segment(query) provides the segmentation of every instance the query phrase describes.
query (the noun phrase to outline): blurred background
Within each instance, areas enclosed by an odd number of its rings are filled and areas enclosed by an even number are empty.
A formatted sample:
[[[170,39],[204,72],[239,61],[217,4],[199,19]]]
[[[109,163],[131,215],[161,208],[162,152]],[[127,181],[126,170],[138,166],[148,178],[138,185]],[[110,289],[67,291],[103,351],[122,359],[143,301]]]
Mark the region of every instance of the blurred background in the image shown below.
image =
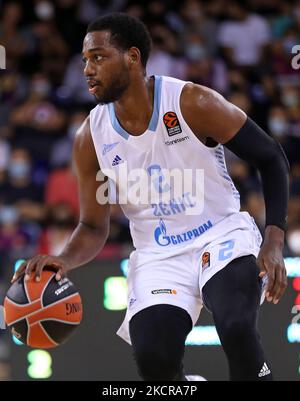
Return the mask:
[[[6,69],[0,70],[0,299],[2,303],[12,275],[15,261],[21,258],[29,258],[37,253],[57,254],[62,249],[78,219],[78,197],[71,157],[74,134],[95,104],[84,79],[81,50],[87,24],[96,17],[112,11],[122,11],[142,19],[149,28],[153,41],[153,50],[148,63],[147,74],[167,75],[205,85],[216,90],[244,111],[283,146],[291,166],[289,216],[284,255],[286,259],[290,278],[287,294],[281,306],[274,307],[267,305],[262,308],[262,330],[267,343],[275,332],[279,340],[269,344],[269,359],[275,362],[277,379],[300,380],[300,324],[293,322],[293,305],[300,304],[300,65],[292,67],[292,47],[300,44],[300,0],[253,0],[241,2],[232,0],[157,0],[139,1],[115,0],[38,0],[8,1],[0,0],[0,44],[6,48]],[[125,308],[122,296],[126,295],[125,270],[126,260],[132,248],[127,221],[118,206],[113,206],[110,236],[106,246],[89,268],[74,272],[74,280],[83,296],[87,293],[86,320],[69,344],[50,353],[28,354],[30,350],[16,344],[8,332],[0,329],[0,379],[110,380],[137,379],[129,347],[114,335],[124,316]],[[226,363],[214,332],[211,317],[205,312],[187,348],[188,365],[192,373],[205,373],[208,379],[227,379]],[[251,212],[263,234],[265,217],[264,204],[259,178],[256,171],[227,151],[228,169],[241,195],[242,209]],[[102,359],[104,349],[115,358],[117,350],[122,362],[119,367],[107,365],[108,356]],[[85,366],[73,358],[78,344],[87,358]],[[95,287],[93,302],[89,300],[89,291]],[[87,342],[89,349],[82,348]],[[278,356],[278,349],[284,350]]]

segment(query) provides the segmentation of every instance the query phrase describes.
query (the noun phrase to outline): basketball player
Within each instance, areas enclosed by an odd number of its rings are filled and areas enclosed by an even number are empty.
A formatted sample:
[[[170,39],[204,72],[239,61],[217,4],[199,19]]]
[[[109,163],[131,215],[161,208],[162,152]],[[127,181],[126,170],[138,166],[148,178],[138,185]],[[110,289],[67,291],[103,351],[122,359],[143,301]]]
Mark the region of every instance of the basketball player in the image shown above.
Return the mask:
[[[101,17],[89,25],[83,44],[84,73],[91,93],[98,103],[77,133],[74,148],[74,159],[77,169],[80,203],[80,221],[60,256],[39,255],[24,263],[15,275],[13,281],[25,271],[25,280],[33,271],[38,281],[44,267],[48,265],[56,267],[58,280],[67,272],[92,260],[104,245],[108,237],[110,208],[109,203],[101,204],[96,200],[96,191],[108,182],[97,182],[95,178],[100,166],[102,170],[117,172],[126,161],[129,171],[138,167],[145,170],[159,196],[164,196],[163,201],[146,204],[127,203],[121,205],[129,220],[135,250],[130,256],[128,279],[128,306],[126,316],[118,334],[132,345],[139,374],[143,380],[186,380],[182,363],[186,337],[196,322],[203,304],[212,312],[217,331],[228,360],[231,380],[272,380],[272,372],[261,345],[257,324],[259,305],[265,294],[268,301],[277,305],[287,286],[286,272],[282,254],[288,202],[288,163],[280,146],[242,111],[211,89],[165,76],[146,76],[146,66],[151,46],[149,34],[143,24],[133,17],[118,13]],[[247,212],[240,212],[239,195],[226,170],[223,145],[258,169],[261,176],[266,207],[266,225],[263,244],[255,223]],[[191,193],[184,193],[178,198],[172,198],[170,187],[162,170],[176,168],[182,171],[187,169],[204,171],[203,188],[204,204],[200,213],[194,213],[196,203]],[[114,184],[119,192],[129,183],[120,180]],[[201,185],[194,177],[194,186]]]

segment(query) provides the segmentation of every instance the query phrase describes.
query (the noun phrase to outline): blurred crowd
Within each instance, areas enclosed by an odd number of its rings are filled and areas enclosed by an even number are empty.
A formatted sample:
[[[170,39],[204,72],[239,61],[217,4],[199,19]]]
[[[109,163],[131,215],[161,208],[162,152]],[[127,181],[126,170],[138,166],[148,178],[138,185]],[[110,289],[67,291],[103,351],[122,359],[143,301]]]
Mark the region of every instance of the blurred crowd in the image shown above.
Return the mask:
[[[300,256],[300,69],[292,68],[292,47],[300,43],[300,0],[252,0],[243,2],[231,0],[150,0],[144,1],[110,0],[40,0],[6,1],[0,0],[0,44],[6,48],[6,70],[0,70],[0,255],[1,261],[0,278],[6,275],[4,266],[12,267],[13,259],[27,258],[38,252],[57,254],[62,248],[78,219],[78,197],[71,157],[74,134],[95,103],[88,91],[83,74],[81,50],[87,24],[96,17],[112,11],[122,11],[142,19],[149,28],[153,41],[153,49],[147,68],[147,74],[168,75],[208,86],[220,92],[230,101],[241,108],[263,128],[280,142],[288,157],[291,167],[289,215],[285,256]],[[264,204],[259,177],[251,167],[228,152],[227,157],[229,170],[241,194],[242,208],[251,212],[263,233],[264,223]],[[116,206],[112,209],[112,222],[109,242],[102,255],[124,255],[130,242],[127,220]]]

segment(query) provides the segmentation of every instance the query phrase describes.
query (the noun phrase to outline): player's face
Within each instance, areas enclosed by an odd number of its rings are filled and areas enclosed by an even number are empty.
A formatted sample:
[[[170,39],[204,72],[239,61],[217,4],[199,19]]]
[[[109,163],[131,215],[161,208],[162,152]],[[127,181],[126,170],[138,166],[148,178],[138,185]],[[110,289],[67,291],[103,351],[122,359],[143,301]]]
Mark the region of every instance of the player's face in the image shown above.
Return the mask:
[[[83,50],[82,52],[84,64],[84,72],[88,85],[90,93],[94,95],[99,104],[105,104],[117,101],[122,95],[128,87],[130,82],[128,65],[126,61],[125,52],[114,47],[110,42],[110,32],[106,31],[98,31],[89,33],[86,35],[83,43]]]

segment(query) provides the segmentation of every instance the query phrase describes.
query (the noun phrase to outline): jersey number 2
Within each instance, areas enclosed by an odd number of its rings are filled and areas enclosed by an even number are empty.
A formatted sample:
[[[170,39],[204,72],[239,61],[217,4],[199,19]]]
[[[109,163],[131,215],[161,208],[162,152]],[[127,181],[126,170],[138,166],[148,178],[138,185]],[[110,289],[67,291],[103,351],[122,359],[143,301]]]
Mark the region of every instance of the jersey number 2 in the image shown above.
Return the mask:
[[[219,260],[222,261],[226,260],[232,257],[233,253],[232,250],[234,247],[235,242],[234,240],[230,240],[220,244],[222,247],[219,252]]]

